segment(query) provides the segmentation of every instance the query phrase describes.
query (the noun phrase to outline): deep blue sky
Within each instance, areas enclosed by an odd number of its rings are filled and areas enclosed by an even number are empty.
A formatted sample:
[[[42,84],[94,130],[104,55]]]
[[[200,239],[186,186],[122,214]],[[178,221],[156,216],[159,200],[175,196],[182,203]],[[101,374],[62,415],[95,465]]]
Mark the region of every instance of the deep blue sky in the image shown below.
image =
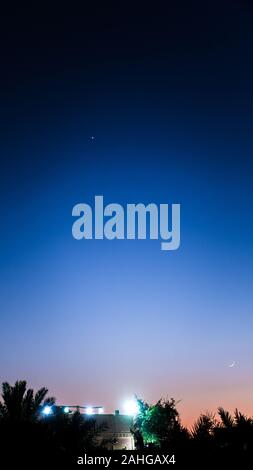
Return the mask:
[[[124,10],[110,4],[92,11],[76,7],[71,10],[40,11],[15,8],[2,14],[0,31],[1,65],[1,173],[1,300],[0,337],[1,381],[26,378],[35,388],[46,384],[62,403],[75,404],[93,403],[104,404],[109,411],[122,406],[122,400],[136,393],[151,401],[169,395],[182,400],[181,409],[187,423],[200,411],[222,404],[231,408],[237,406],[249,412],[252,393],[252,251],[253,96],[252,91],[253,9],[248,2],[186,2],[172,8],[168,2],[159,2],[151,8],[127,6]],[[103,194],[106,203],[181,203],[181,248],[175,252],[162,252],[158,241],[74,241],[71,234],[73,206],[79,202],[92,203],[95,195]],[[235,360],[236,367],[227,368]]]

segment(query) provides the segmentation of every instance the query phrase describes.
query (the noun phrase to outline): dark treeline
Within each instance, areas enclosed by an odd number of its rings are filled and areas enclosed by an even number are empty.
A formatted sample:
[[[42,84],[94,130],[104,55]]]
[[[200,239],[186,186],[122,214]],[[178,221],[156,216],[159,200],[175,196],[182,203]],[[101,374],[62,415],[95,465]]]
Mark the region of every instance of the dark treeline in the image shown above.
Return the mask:
[[[42,465],[49,468],[52,464],[63,467],[71,468],[76,465],[77,456],[87,453],[102,455],[106,453],[106,442],[98,444],[97,438],[103,429],[97,428],[94,419],[83,416],[78,411],[71,413],[63,413],[61,408],[55,406],[55,398],[47,396],[48,391],[45,387],[34,393],[32,389],[27,389],[26,381],[17,381],[13,387],[6,382],[2,384],[2,398],[0,403],[0,468],[10,468],[1,464],[7,461],[10,466],[14,463],[19,466],[32,463],[36,469]],[[233,415],[222,408],[218,408],[216,416],[210,413],[201,414],[191,429],[186,429],[181,423],[175,399],[159,400],[155,405],[150,405],[138,398],[139,413],[133,420],[132,432],[135,438],[136,454],[147,453],[151,454],[166,453],[175,454],[177,466],[181,463],[195,469],[199,463],[200,468],[209,468],[209,464],[214,468],[219,468],[222,464],[226,469],[237,464],[239,469],[252,468],[253,460],[253,418],[248,417],[236,410]],[[55,412],[47,417],[41,412],[47,406],[53,406]]]

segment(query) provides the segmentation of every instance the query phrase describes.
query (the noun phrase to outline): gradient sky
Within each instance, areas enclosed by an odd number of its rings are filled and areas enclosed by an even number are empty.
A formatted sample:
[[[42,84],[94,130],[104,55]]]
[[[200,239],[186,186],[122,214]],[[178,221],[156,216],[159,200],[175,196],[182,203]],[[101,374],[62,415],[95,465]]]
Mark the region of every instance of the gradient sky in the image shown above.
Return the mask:
[[[45,385],[61,404],[103,404],[108,412],[122,407],[123,400],[135,394],[151,402],[167,396],[182,400],[179,406],[184,423],[190,423],[202,411],[216,409],[219,405],[253,414],[252,319],[253,223],[252,219],[253,81],[253,8],[248,1],[224,1],[189,2],[171,7],[169,2],[156,2],[151,9],[128,5],[121,8],[110,3],[92,10],[78,8],[44,11],[18,8],[3,12],[0,20],[1,90],[0,132],[1,184],[0,381],[25,378],[34,389]],[[105,203],[181,203],[181,248],[174,252],[162,252],[158,241],[77,241],[72,238],[72,207],[79,202],[93,203],[95,195],[104,195]],[[227,367],[235,360],[235,368]]]

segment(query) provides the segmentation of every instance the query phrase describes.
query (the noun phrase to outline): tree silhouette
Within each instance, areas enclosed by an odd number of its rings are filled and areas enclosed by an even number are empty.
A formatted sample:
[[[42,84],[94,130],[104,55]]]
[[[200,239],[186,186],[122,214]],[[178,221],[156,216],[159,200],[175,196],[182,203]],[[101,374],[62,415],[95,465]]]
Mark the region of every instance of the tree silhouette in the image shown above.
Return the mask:
[[[142,444],[147,445],[153,445],[161,448],[165,447],[174,441],[176,436],[179,438],[179,435],[186,432],[180,423],[179,414],[176,408],[176,401],[172,398],[169,400],[160,399],[155,405],[150,405],[139,399],[137,399],[138,403],[139,412],[134,421],[133,432],[138,447],[141,447]]]
[[[193,439],[204,441],[206,441],[210,440],[213,436],[214,430],[217,424],[215,417],[212,413],[207,412],[200,415],[200,416],[194,424],[191,432]]]
[[[51,397],[46,398],[48,391],[45,387],[39,389],[35,395],[33,389],[27,389],[27,385],[26,381],[16,381],[13,387],[7,382],[2,383],[2,402],[0,402],[0,414],[3,419],[11,421],[34,421],[38,418],[40,409],[47,404],[52,406],[55,402],[55,398]]]
[[[224,410],[224,408],[220,407],[218,409],[218,413],[220,418],[222,427],[226,429],[232,429],[232,428],[234,425],[234,420],[232,416],[228,411]]]
[[[225,410],[221,407],[218,407],[218,413],[220,418],[220,422],[219,426],[215,430],[216,437],[219,444],[224,447],[239,448],[242,450],[247,450],[253,443],[253,419],[247,416],[240,412],[236,409],[233,417],[229,412]]]
[[[44,387],[39,390],[35,393],[32,389],[27,389],[26,381],[17,381],[13,386],[6,382],[2,383],[2,400],[0,403],[0,439],[1,445],[0,466],[4,458],[9,459],[10,454],[12,457],[12,462],[18,456],[18,462],[33,463],[39,458],[46,468],[48,459],[58,465],[72,462],[73,457],[82,453],[84,448],[89,449],[95,448],[96,444],[96,438],[100,431],[95,425],[94,421],[91,417],[86,419],[78,412],[69,414],[63,413],[62,407],[55,406],[55,399],[51,397],[47,397],[48,390]],[[54,410],[51,416],[43,417],[41,411],[45,405],[52,405]],[[15,456],[11,454],[15,448]]]

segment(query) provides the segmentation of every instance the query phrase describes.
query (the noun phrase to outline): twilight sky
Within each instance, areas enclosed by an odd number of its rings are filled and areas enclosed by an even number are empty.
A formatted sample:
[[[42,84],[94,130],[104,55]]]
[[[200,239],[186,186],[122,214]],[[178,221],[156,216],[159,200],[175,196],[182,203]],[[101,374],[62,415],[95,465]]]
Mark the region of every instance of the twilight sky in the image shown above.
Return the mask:
[[[1,84],[0,132],[1,184],[0,381],[26,378],[34,388],[46,385],[60,404],[103,404],[108,412],[122,407],[123,400],[136,393],[150,402],[167,396],[182,400],[179,406],[184,423],[191,423],[200,411],[213,410],[221,405],[232,410],[236,407],[253,415],[252,319],[253,223],[252,219],[253,81],[253,6],[247,1],[220,1],[182,2],[176,7],[165,1],[157,1],[150,10],[145,6],[116,6],[110,3],[92,10],[78,8],[44,11],[22,7],[3,12],[0,20]],[[77,241],[72,238],[72,207],[79,202],[93,204],[95,195],[104,195],[105,203],[181,203],[181,248],[174,252],[162,252],[159,241],[101,240]],[[235,360],[235,367],[228,367]]]

